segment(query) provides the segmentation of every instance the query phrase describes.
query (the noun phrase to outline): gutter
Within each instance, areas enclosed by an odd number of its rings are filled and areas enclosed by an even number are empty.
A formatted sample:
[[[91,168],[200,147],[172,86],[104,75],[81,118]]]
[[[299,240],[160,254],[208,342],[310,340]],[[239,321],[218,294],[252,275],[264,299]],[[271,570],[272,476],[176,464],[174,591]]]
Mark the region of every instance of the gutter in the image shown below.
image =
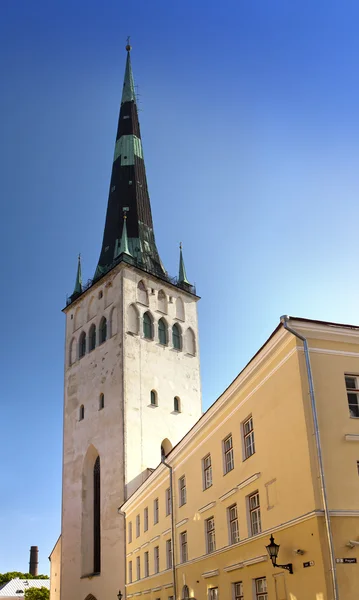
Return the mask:
[[[174,599],[177,600],[177,585],[176,574],[175,551],[175,521],[174,508],[173,485],[173,468],[166,462],[163,456],[161,463],[169,469],[170,473],[170,490],[171,512],[171,526],[172,546],[171,550],[172,556],[172,567],[173,585]]]
[[[279,318],[285,329],[303,342],[305,360],[311,405],[318,462],[321,492],[324,511],[326,530],[330,560],[330,567],[333,590],[333,600],[339,600],[339,592],[337,578],[333,539],[332,532],[325,479],[321,445],[317,411],[314,388],[309,349],[307,339],[289,326],[288,322],[291,318],[285,315]]]

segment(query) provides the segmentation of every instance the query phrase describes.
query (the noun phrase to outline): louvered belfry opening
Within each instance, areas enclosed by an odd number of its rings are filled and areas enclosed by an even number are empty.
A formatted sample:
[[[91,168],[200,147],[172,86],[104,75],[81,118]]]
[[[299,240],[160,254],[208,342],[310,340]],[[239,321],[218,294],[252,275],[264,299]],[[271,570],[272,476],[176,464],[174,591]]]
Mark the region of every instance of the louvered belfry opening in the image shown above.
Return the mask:
[[[95,462],[94,467],[93,474],[94,496],[94,512],[93,510],[94,520],[94,573],[99,573],[101,570],[101,527],[100,522],[101,516],[100,493],[100,457],[98,456]]]

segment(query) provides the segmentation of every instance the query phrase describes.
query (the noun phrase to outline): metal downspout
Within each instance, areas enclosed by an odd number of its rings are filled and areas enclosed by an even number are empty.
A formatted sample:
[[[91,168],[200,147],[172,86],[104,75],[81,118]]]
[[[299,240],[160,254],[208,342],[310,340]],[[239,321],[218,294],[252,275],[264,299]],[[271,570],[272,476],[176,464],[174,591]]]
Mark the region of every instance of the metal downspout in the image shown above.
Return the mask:
[[[336,567],[330,516],[328,506],[327,493],[324,474],[324,470],[317,413],[311,365],[307,339],[289,326],[287,322],[289,318],[288,316],[282,316],[280,320],[286,330],[291,333],[303,342],[304,351],[307,374],[311,404],[318,461],[321,491],[325,520],[329,551],[333,590],[333,596],[334,600],[339,600],[339,594],[336,571]]]
[[[169,469],[170,473],[170,489],[171,511],[171,525],[172,547],[171,551],[172,555],[172,568],[173,582],[174,600],[177,600],[177,587],[176,574],[175,551],[175,522],[174,509],[173,486],[173,468],[166,462],[164,458],[162,458],[162,463]]]

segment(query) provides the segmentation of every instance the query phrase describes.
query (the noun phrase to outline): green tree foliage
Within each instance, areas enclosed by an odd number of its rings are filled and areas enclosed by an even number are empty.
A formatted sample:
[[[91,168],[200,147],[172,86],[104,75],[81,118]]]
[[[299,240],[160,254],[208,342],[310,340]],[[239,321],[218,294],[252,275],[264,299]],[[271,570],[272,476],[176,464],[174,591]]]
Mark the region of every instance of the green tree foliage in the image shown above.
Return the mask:
[[[0,572],[0,586],[3,585],[11,580],[15,578],[26,579],[46,579],[50,578],[46,575],[38,575],[34,577],[30,573],[14,572],[9,572],[2,574]]]
[[[25,600],[49,600],[50,597],[50,593],[48,589],[44,587],[40,587],[42,588],[29,588],[25,590],[25,592],[24,596]]]

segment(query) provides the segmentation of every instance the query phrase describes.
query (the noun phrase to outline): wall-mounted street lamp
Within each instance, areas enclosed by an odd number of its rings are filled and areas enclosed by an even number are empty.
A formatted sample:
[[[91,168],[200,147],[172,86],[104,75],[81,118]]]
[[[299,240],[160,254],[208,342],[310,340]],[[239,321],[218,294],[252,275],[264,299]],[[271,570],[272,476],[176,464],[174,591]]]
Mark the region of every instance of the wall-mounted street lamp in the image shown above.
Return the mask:
[[[293,574],[293,567],[292,563],[290,563],[283,565],[277,564],[277,558],[279,551],[280,546],[274,542],[274,539],[272,534],[270,537],[270,543],[266,548],[266,549],[274,567],[277,567],[282,568],[288,570],[290,574]]]
[[[122,592],[121,591],[120,589],[117,595],[118,600],[122,600],[123,596]]]

